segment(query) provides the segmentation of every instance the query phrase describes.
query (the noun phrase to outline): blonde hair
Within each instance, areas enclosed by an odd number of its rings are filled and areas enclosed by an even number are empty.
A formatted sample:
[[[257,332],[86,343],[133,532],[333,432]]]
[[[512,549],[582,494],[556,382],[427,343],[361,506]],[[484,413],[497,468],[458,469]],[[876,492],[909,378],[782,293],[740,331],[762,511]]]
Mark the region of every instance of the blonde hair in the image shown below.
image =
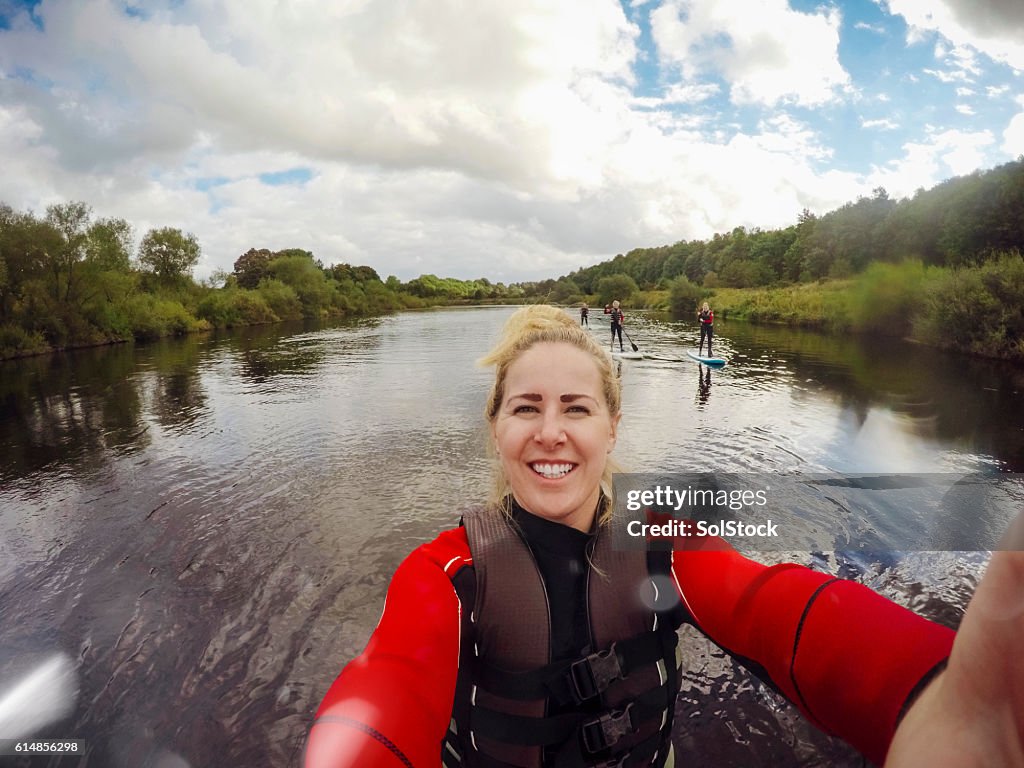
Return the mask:
[[[505,396],[505,383],[510,366],[526,351],[539,343],[567,343],[587,353],[594,359],[602,384],[602,392],[610,417],[614,419],[621,412],[621,383],[614,369],[611,357],[588,331],[584,330],[561,309],[548,305],[531,305],[518,310],[507,320],[498,343],[477,363],[483,367],[495,367],[495,377],[485,407],[484,415],[488,423],[493,425]],[[497,454],[492,439],[488,443],[492,467],[492,486],[489,502],[509,515],[508,500],[512,489]],[[602,507],[598,514],[598,525],[604,525],[611,518],[611,504],[612,476],[619,468],[609,457],[600,482],[602,494]]]

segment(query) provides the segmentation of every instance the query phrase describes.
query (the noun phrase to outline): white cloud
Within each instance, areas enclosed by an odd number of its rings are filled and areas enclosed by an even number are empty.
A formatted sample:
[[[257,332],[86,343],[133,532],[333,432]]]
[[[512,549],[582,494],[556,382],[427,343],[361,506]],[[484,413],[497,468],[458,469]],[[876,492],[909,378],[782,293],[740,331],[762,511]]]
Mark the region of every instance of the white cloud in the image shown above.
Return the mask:
[[[938,131],[928,127],[925,140],[909,142],[903,145],[904,156],[881,167],[876,166],[868,176],[871,187],[883,186],[895,197],[910,196],[917,188],[929,188],[951,176],[967,174],[981,167],[986,158],[986,151],[995,142],[992,133],[988,130],[972,132],[953,130]]]
[[[289,148],[321,160],[372,163],[386,167],[455,166],[467,173],[527,186],[544,180],[557,184],[564,179],[559,142],[551,143],[550,125],[575,127],[581,110],[601,116],[597,83],[629,80],[636,32],[616,4],[521,2],[514,18],[498,0],[478,3],[362,4],[331,11],[288,13],[272,1],[191,7],[192,17],[154,18],[144,23],[121,14],[108,0],[84,0],[78,3],[42,5],[46,30],[6,36],[12,44],[0,62],[8,70],[16,62],[76,93],[88,92],[92,80],[101,79],[111,91],[87,103],[63,103],[56,92],[35,110],[44,124],[72,121],[94,125],[79,153],[96,155],[90,144],[114,148],[135,128],[149,138],[162,126],[167,148],[180,151],[193,144],[197,130],[210,132],[223,150],[244,152],[257,147]],[[109,151],[111,163],[121,160],[115,148]],[[83,59],[91,64],[82,72],[75,64]],[[531,106],[555,111],[540,116]],[[124,155],[140,149],[129,141]],[[388,30],[386,46],[377,30]]]
[[[955,104],[955,110],[959,113],[964,115],[971,116],[975,114],[975,110],[969,105],[965,104]]]
[[[854,24],[855,29],[870,31],[880,35],[886,34],[885,29],[881,24],[874,25],[861,21]]]
[[[924,69],[923,72],[932,76],[945,83],[965,82],[969,80],[968,74],[962,70],[950,71],[945,71],[930,69]],[[913,76],[909,76],[912,81],[916,82]]]
[[[977,77],[982,71],[975,53],[972,49],[964,45],[956,45],[948,55],[956,68],[967,73],[972,76]]]
[[[1016,100],[1023,110],[1012,117],[1003,133],[1003,142],[1000,148],[1008,155],[1012,157],[1016,157],[1024,155],[1024,96],[1018,96]]]
[[[465,217],[463,237],[440,231],[436,240],[413,238],[417,227],[396,223],[405,215],[416,218],[417,206],[402,207],[442,173],[463,179],[451,187],[472,198],[481,184],[496,184],[539,208],[577,200],[604,184],[605,146],[623,142],[629,121],[628,94],[637,33],[616,2],[526,0],[512,14],[501,0],[479,2],[363,3],[294,7],[267,0],[238,4],[185,4],[141,19],[128,17],[110,0],[41,4],[42,31],[28,22],[0,32],[0,72],[31,72],[34,81],[0,80],[5,171],[0,177],[0,198],[24,209],[60,199],[86,199],[105,215],[130,216],[138,228],[179,224],[198,233],[207,253],[223,268],[249,246],[279,244],[332,249],[323,259],[350,257],[392,261],[388,268],[412,277],[402,260],[411,247],[376,248],[390,238],[423,244],[465,242],[465,250],[450,249],[450,257],[480,262],[470,272],[480,274],[496,249],[484,245],[483,233],[510,243],[521,238],[519,221],[477,225]],[[367,200],[380,198],[385,187],[396,196],[376,214],[357,220],[337,211],[334,198],[318,199],[338,177],[359,184]],[[257,180],[260,172],[311,167],[316,179],[299,188],[268,188]],[[593,240],[582,235],[575,246],[533,244],[530,253],[601,252]],[[197,179],[225,177],[209,194],[194,188]],[[406,185],[376,183],[398,172],[409,174]],[[454,191],[449,198],[456,211],[467,203]],[[579,215],[560,209],[578,227]],[[512,266],[526,264],[519,250]],[[508,226],[507,238],[493,231]],[[374,220],[377,233],[362,225]]]
[[[708,99],[718,94],[721,89],[716,83],[696,84],[683,84],[677,83],[670,87],[664,97],[664,104],[688,104],[697,103]]]
[[[996,60],[1004,62],[1019,70],[1024,68],[1024,4],[1016,0],[931,0],[925,3],[918,0],[884,0],[892,13],[902,15],[910,27],[908,42],[920,41],[927,32],[937,32],[956,46],[970,46]]]
[[[423,272],[504,280],[533,279],[561,274],[633,247],[703,237],[742,226],[788,226],[804,207],[824,213],[881,184],[898,195],[983,162],[992,135],[930,131],[866,173],[826,169],[836,153],[819,112],[854,89],[838,60],[839,13],[835,10],[795,13],[784,0],[667,1],[651,14],[663,79],[634,88],[644,61],[640,34],[616,0],[528,0],[510,5],[502,0],[317,3],[176,3],[149,5],[149,19],[125,17],[117,0],[42,3],[43,30],[27,22],[0,32],[0,201],[40,211],[50,202],[73,199],[89,201],[99,216],[124,216],[141,233],[153,226],[175,226],[197,233],[205,254],[198,273],[227,268],[249,247],[307,247],[325,262],[363,263],[406,280]],[[310,176],[299,183],[269,187],[260,176],[299,168]],[[880,147],[897,126],[890,119],[862,120]],[[969,73],[949,44],[945,66]],[[1018,130],[1012,122],[1003,137],[1008,146]]]
[[[990,86],[986,87],[986,95],[991,98],[997,98],[1009,92],[1011,87],[1007,85],[1002,85],[1000,86]]]
[[[849,77],[838,60],[840,14],[834,9],[807,14],[791,10],[786,0],[719,0],[715,3],[692,0],[668,0],[650,14],[652,31],[662,63],[678,69],[685,82],[696,82],[709,74],[725,77],[733,103],[774,105],[780,102],[791,102],[808,107],[837,100],[837,91],[849,85]]]
[[[868,129],[876,128],[884,130],[896,130],[900,125],[889,119],[885,118],[879,119],[861,119],[861,127]]]
[[[668,88],[662,96],[631,97],[629,100],[631,105],[642,108],[649,109],[664,107],[674,105],[692,105],[704,102],[719,94],[720,88],[716,83],[696,84],[689,84],[675,83]]]
[[[971,96],[975,94],[975,92],[972,88],[968,87],[961,86],[956,88],[955,91],[956,95],[961,98]]]

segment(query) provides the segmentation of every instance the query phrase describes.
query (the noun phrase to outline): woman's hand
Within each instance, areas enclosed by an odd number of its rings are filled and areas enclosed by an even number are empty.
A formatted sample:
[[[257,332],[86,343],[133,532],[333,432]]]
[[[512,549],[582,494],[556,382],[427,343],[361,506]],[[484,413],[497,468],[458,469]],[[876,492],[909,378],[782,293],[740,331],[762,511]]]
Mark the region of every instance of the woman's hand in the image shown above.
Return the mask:
[[[987,766],[1024,767],[1024,513],[1016,518],[1003,538],[1001,551],[995,552],[964,616],[946,670],[933,681],[910,708],[896,732],[885,764],[886,768],[924,765],[930,768]]]

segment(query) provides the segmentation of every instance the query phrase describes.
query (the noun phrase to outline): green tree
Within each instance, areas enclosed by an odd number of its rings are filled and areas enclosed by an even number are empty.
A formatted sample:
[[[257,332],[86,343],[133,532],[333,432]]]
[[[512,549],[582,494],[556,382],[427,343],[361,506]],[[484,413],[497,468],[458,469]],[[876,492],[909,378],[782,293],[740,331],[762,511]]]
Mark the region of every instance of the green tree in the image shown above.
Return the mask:
[[[379,274],[372,268],[368,266],[357,266],[353,269],[355,281],[363,283],[368,282],[380,282]]]
[[[72,299],[76,289],[77,266],[84,258],[88,238],[87,231],[92,213],[90,206],[80,201],[66,203],[54,204],[47,207],[46,220],[60,236],[62,241],[55,252],[48,252],[50,267],[54,278],[52,287],[54,298],[66,302]]]
[[[233,271],[237,279],[238,286],[247,289],[255,289],[263,278],[268,275],[268,265],[274,254],[267,249],[258,249],[251,248],[234,262]]]
[[[332,287],[328,282],[322,267],[317,264],[311,253],[290,248],[286,255],[278,255],[268,264],[268,275],[291,287],[300,299],[305,316],[316,317],[322,315],[330,304]]]
[[[581,295],[580,287],[571,279],[563,278],[557,282],[549,296],[550,301],[558,303],[562,303],[575,298]]]
[[[97,220],[88,228],[86,242],[86,261],[92,266],[103,271],[129,272],[131,255],[134,242],[134,234],[132,226],[123,219],[115,218]]]
[[[633,278],[625,274],[617,274],[601,278],[597,284],[597,299],[599,304],[607,304],[615,300],[626,302],[640,289]]]
[[[191,275],[191,271],[198,262],[201,254],[199,243],[193,233],[184,234],[180,229],[166,227],[150,230],[144,237],[139,249],[139,260],[143,267],[157,276],[162,282],[170,283]]]
[[[671,282],[669,290],[670,313],[677,318],[692,319],[695,311],[699,304],[710,292],[691,282],[684,274]]]
[[[0,204],[0,257],[5,262],[6,282],[0,286],[0,318],[5,320],[16,319],[27,328],[33,325],[33,319],[26,317],[14,318],[16,306],[20,306],[22,315],[27,309],[25,294],[29,286],[34,284],[33,294],[39,296],[43,291],[50,264],[51,255],[59,252],[62,246],[62,236],[48,223],[38,219],[30,213],[18,213],[6,205]],[[50,304],[54,301],[54,290],[50,291]],[[45,311],[51,311],[53,307],[48,304]]]

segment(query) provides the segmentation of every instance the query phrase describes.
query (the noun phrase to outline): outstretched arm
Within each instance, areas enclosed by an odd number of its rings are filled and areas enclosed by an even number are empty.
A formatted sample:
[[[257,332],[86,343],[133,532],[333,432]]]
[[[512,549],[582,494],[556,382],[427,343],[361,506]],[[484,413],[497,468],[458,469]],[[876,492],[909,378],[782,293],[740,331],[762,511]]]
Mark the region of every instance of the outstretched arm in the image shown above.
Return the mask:
[[[855,582],[837,579],[794,564],[764,566],[738,554],[721,539],[702,542],[715,551],[675,551],[672,568],[683,601],[699,628],[714,642],[768,677],[815,725],[846,740],[872,760],[880,763],[884,758],[904,707],[940,667],[949,654],[955,632],[922,618]]]
[[[886,764],[887,768],[901,768],[920,765],[971,768],[986,766],[1024,766],[1024,661],[1021,654],[1024,643],[1024,517],[1022,513],[1014,522],[1003,541],[1004,551],[994,552],[985,574],[968,607],[958,633],[947,668],[924,692],[908,712],[896,733]]]
[[[305,768],[394,768],[440,764],[441,743],[451,718],[459,651],[459,602],[442,559],[453,552],[452,540],[464,535],[457,531],[443,534],[438,540],[413,552],[399,567],[390,584],[382,617],[364,652],[347,665],[331,686],[320,705],[306,746]]]

